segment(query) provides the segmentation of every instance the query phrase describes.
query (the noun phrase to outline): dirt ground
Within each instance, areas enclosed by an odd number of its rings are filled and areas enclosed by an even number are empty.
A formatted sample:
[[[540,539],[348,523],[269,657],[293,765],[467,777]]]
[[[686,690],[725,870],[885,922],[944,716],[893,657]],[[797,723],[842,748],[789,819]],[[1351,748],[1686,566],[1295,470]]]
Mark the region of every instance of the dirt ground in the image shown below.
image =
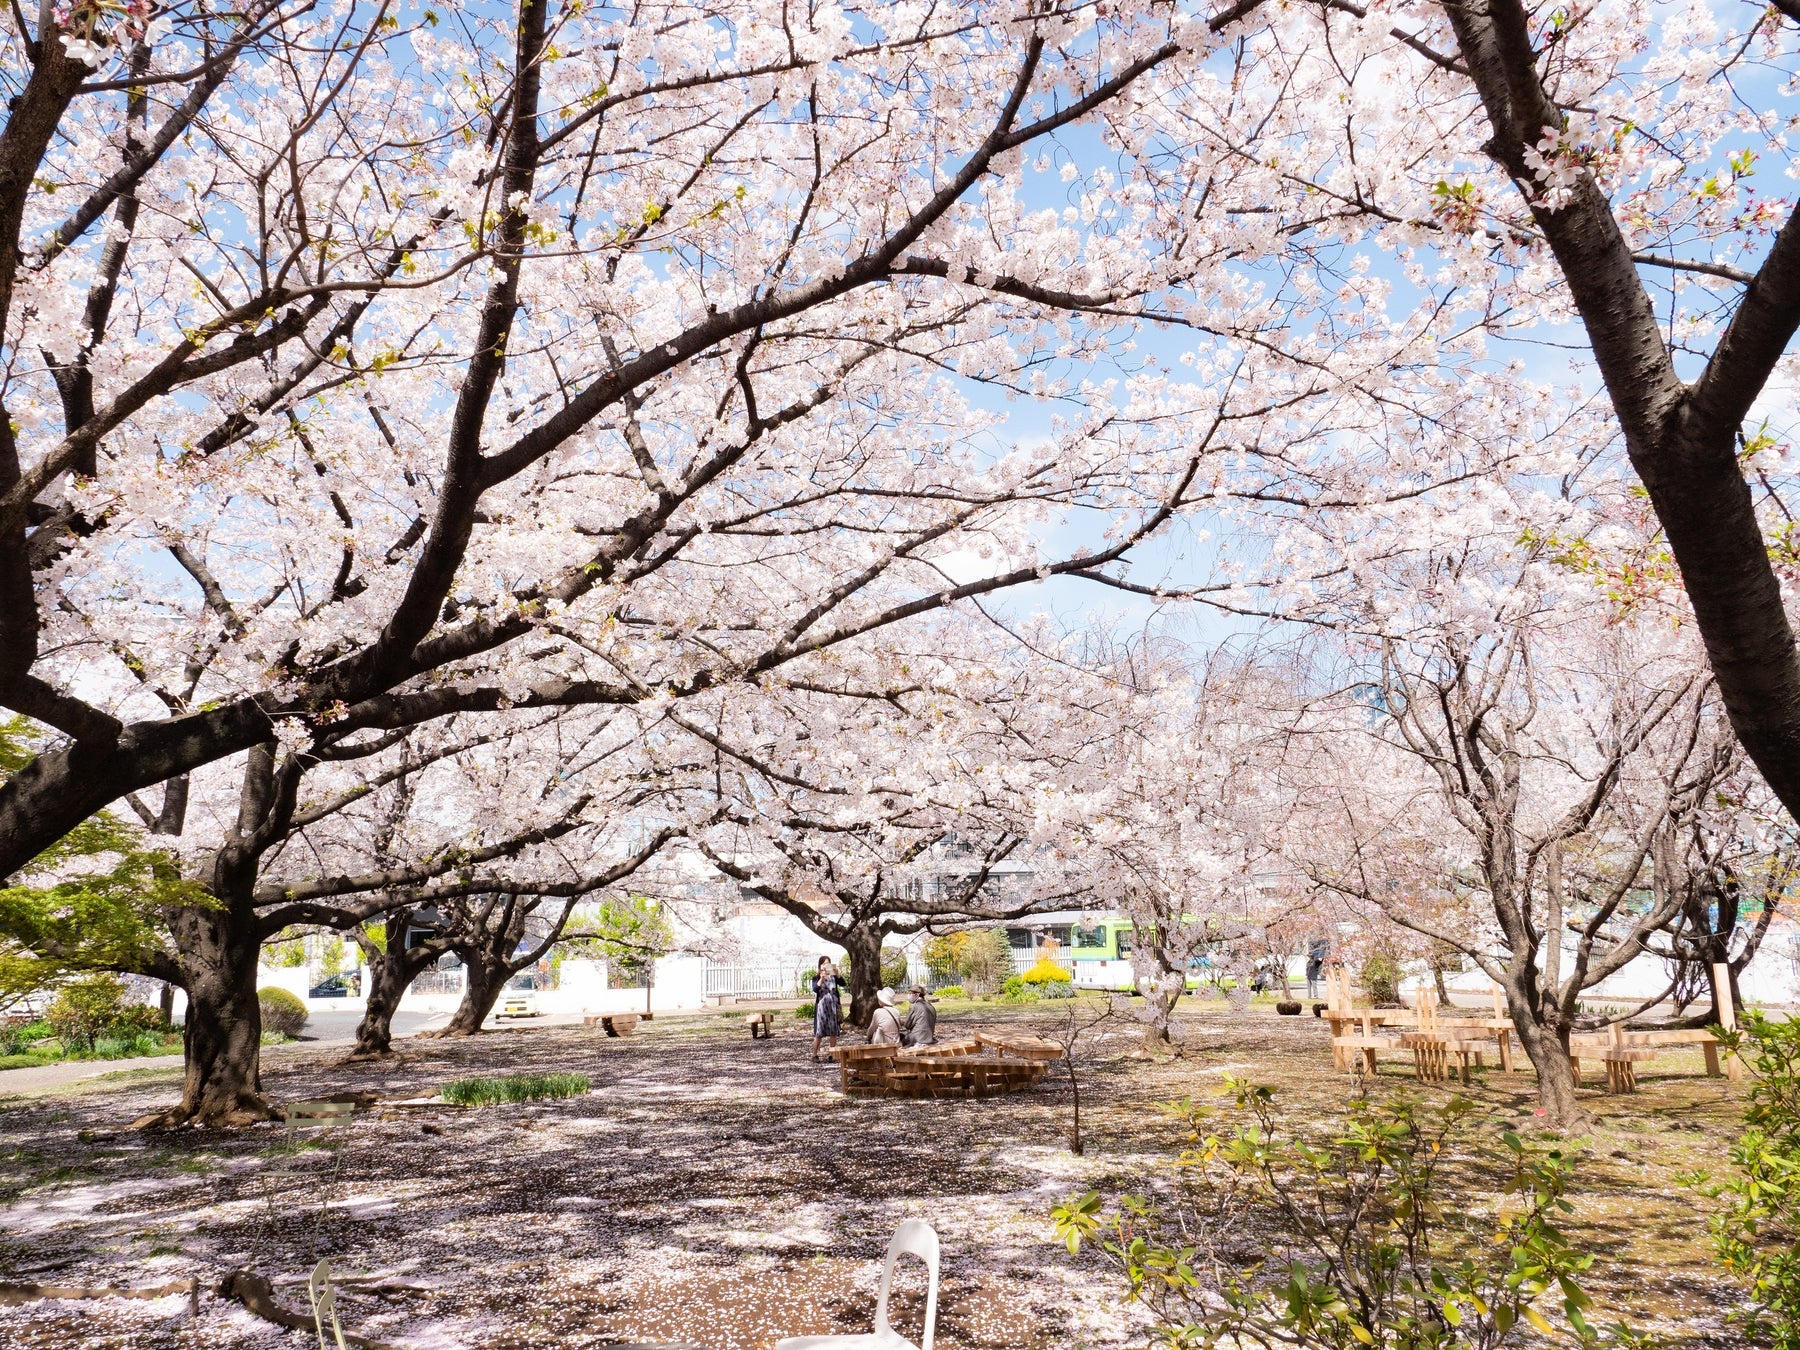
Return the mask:
[[[289,1150],[277,1125],[230,1133],[132,1134],[123,1125],[176,1095],[174,1071],[130,1072],[0,1103],[0,1279],[72,1286],[147,1286],[197,1276],[205,1290],[193,1317],[187,1299],[42,1301],[0,1309],[0,1347],[212,1347],[309,1345],[210,1292],[233,1269],[252,1268],[271,1280],[283,1307],[306,1308],[305,1276],[322,1255],[348,1284],[339,1303],[345,1328],[413,1349],[605,1346],[630,1341],[693,1343],[719,1350],[767,1350],[779,1336],[869,1329],[885,1240],[904,1217],[928,1218],[945,1244],[937,1343],[944,1350],[1030,1350],[1127,1344],[1142,1324],[1105,1270],[1052,1241],[1049,1208],[1074,1192],[1155,1190],[1165,1184],[1181,1131],[1155,1103],[1216,1093],[1226,1072],[1274,1085],[1294,1117],[1324,1124],[1341,1117],[1351,1080],[1334,1074],[1320,1024],[1198,1005],[1181,1020],[1181,1055],[1156,1062],[1123,1055],[1137,1036],[1121,1029],[1084,1073],[1085,1156],[1067,1151],[1068,1091],[1055,1083],[985,1102],[843,1099],[833,1066],[810,1063],[805,1025],[788,1017],[773,1041],[751,1041],[742,1020],[720,1015],[657,1019],[621,1041],[581,1028],[518,1028],[459,1042],[411,1041],[386,1065],[339,1065],[340,1049],[290,1054],[265,1066],[265,1088],[277,1102],[370,1088],[388,1100],[429,1096],[444,1080],[475,1074],[567,1070],[589,1074],[593,1092],[563,1101],[469,1109],[374,1108],[322,1145]],[[1582,1142],[1570,1233],[1602,1254],[1590,1285],[1604,1321],[1624,1315],[1680,1346],[1732,1344],[1723,1316],[1735,1297],[1703,1250],[1703,1202],[1674,1179],[1686,1169],[1721,1166],[1741,1108],[1738,1085],[1704,1077],[1697,1051],[1644,1064],[1636,1097],[1582,1093],[1597,1126]],[[1488,1069],[1464,1092],[1482,1105],[1473,1129],[1534,1129],[1531,1078]],[[1009,1008],[946,1009],[939,1034],[1048,1022],[1055,1005]],[[1451,1090],[1418,1086],[1397,1058],[1384,1063],[1373,1092]],[[917,1296],[897,1300],[902,1328],[917,1334]]]

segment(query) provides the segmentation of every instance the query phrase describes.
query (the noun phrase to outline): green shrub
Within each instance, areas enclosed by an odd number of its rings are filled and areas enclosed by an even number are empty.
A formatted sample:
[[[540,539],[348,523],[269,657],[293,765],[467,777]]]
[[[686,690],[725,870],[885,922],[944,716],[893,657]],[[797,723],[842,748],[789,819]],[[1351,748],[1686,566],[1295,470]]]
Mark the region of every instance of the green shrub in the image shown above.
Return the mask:
[[[967,996],[962,986],[952,984],[944,986],[933,991],[934,997],[945,999],[961,999]]]
[[[96,1039],[93,1045],[93,1053],[96,1058],[105,1059],[126,1058],[166,1053],[169,1049],[162,1035],[145,1031],[129,1032],[120,1035],[102,1036]]]
[[[133,1004],[125,1007],[119,1016],[108,1029],[112,1035],[124,1037],[145,1034],[161,1037],[170,1029],[159,1008],[140,1004]]]
[[[958,973],[963,974],[965,986],[985,994],[1001,987],[1012,971],[1012,950],[1005,931],[998,927],[967,933]]]
[[[880,957],[880,979],[882,987],[898,989],[906,985],[908,979],[909,965],[905,952],[897,947],[883,947]]]
[[[1722,1182],[1712,1183],[1705,1173],[1692,1173],[1681,1179],[1726,1204],[1710,1221],[1712,1247],[1725,1268],[1748,1288],[1749,1301],[1732,1312],[1751,1343],[1770,1345],[1776,1350],[1800,1350],[1800,1021],[1772,1021],[1752,1010],[1738,1031],[1715,1030],[1728,1050],[1741,1055],[1752,1077],[1745,1117],[1747,1128],[1729,1149],[1731,1172]]]
[[[91,1050],[96,1039],[119,1020],[124,1010],[124,986],[114,975],[96,974],[76,979],[63,986],[47,1010],[46,1021],[67,1050]]]
[[[1038,1001],[1042,996],[1037,987],[1027,984],[1021,976],[1015,975],[1004,981],[1001,987],[1001,997],[1005,1002],[1026,1003]]]
[[[1066,978],[1058,981],[1043,983],[1035,986],[1041,997],[1047,999],[1073,998],[1074,994],[1074,988],[1072,980]]]
[[[1109,1212],[1097,1191],[1072,1199],[1052,1211],[1057,1232],[1073,1254],[1087,1244],[1122,1279],[1124,1297],[1147,1308],[1157,1323],[1151,1339],[1171,1347],[1288,1346],[1301,1350],[1496,1350],[1533,1333],[1563,1341],[1550,1319],[1560,1316],[1578,1347],[1648,1344],[1627,1326],[1598,1330],[1588,1320],[1593,1303],[1580,1283],[1596,1258],[1572,1246],[1557,1227],[1569,1210],[1570,1161],[1559,1151],[1530,1145],[1508,1131],[1493,1150],[1466,1124],[1474,1106],[1458,1097],[1432,1109],[1407,1099],[1381,1104],[1353,1100],[1346,1122],[1306,1139],[1287,1137],[1270,1089],[1228,1079],[1239,1117],[1222,1126],[1207,1108],[1178,1105],[1191,1144],[1180,1157],[1190,1182],[1156,1207],[1141,1197],[1123,1196]],[[1473,1191],[1510,1197],[1493,1207],[1455,1203],[1451,1196]],[[1243,1235],[1279,1232],[1282,1260]]]
[[[1378,951],[1366,960],[1361,971],[1361,981],[1371,1003],[1375,1005],[1398,1003],[1402,971],[1392,956]]]
[[[587,1075],[577,1073],[518,1074],[507,1077],[480,1077],[455,1080],[444,1085],[442,1095],[447,1102],[467,1106],[522,1102],[550,1098],[564,1098],[586,1093],[590,1085]]]
[[[811,1021],[814,1017],[816,1008],[816,1001],[808,1001],[800,1004],[796,1010],[796,1017]]]
[[[308,1021],[309,1013],[303,1000],[288,990],[271,986],[257,991],[263,1029],[296,1039]]]
[[[935,936],[927,940],[922,949],[922,955],[928,970],[934,978],[941,979],[962,974],[964,951],[967,945],[968,934],[964,932],[953,932]]]
[[[47,1021],[37,1020],[32,1022],[0,1029],[0,1055],[11,1057],[27,1054],[33,1044],[56,1035]]]

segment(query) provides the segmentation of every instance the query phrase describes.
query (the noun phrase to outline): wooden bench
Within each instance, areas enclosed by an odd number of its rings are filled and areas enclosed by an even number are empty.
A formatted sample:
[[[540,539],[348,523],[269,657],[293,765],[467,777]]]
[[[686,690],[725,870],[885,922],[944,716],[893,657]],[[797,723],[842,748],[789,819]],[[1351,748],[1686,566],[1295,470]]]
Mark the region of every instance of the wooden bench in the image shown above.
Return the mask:
[[[976,1031],[973,1038],[981,1046],[992,1049],[1001,1055],[1034,1062],[1049,1063],[1062,1059],[1064,1055],[1063,1047],[1055,1042],[1044,1038],[1031,1036],[1015,1036],[1003,1038]]]
[[[853,1045],[828,1048],[827,1053],[838,1061],[840,1070],[840,1090],[848,1095],[853,1086],[880,1087],[885,1085],[888,1063],[899,1055],[900,1047],[889,1045]]]
[[[773,1014],[769,1011],[753,1014],[749,1019],[748,1023],[752,1040],[759,1039],[771,1039],[773,1034]]]
[[[640,1017],[636,1014],[626,1013],[601,1016],[601,1023],[608,1037],[623,1037],[633,1035]]]

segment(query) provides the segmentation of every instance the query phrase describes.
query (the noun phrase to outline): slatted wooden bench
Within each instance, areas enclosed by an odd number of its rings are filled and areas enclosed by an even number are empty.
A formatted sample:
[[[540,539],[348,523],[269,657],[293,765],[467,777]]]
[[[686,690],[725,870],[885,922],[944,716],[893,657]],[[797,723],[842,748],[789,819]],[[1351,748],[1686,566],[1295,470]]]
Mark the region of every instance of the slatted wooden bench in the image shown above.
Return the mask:
[[[1009,1056],[1022,1060],[1047,1063],[1062,1059],[1064,1054],[1063,1047],[1055,1042],[1044,1038],[1031,1036],[1011,1036],[1003,1038],[976,1031],[974,1038],[979,1045],[991,1049],[1004,1056]]]

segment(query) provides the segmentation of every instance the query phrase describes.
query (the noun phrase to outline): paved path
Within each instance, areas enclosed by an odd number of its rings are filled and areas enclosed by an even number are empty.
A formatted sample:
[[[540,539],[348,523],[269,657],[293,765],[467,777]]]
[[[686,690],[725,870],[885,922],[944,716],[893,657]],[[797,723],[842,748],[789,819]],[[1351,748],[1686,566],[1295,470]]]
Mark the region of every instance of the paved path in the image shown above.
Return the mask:
[[[113,1060],[81,1060],[0,1071],[0,1096],[41,1091],[108,1074],[169,1069],[180,1070],[184,1058],[177,1054]],[[303,1039],[286,1045],[265,1047],[263,1054],[269,1056],[324,1046],[351,1044],[361,1013],[349,1012],[315,1012],[310,1016]],[[396,1038],[413,1035],[448,1021],[448,1014],[396,1013],[392,1029]]]

